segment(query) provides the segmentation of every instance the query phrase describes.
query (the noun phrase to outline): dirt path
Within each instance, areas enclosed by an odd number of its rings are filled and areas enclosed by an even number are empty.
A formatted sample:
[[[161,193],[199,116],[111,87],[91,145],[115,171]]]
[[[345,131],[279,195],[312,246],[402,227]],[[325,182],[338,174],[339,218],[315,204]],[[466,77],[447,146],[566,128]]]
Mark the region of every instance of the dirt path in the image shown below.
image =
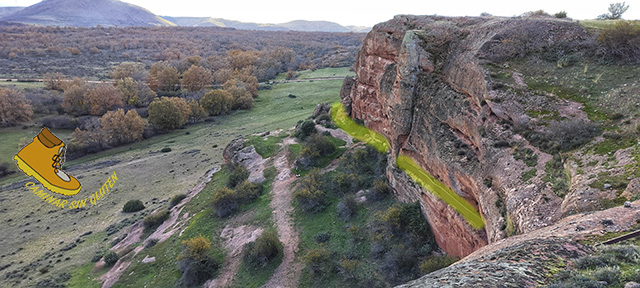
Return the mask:
[[[204,284],[204,287],[214,288],[227,287],[231,285],[235,275],[239,268],[242,260],[241,253],[245,244],[256,240],[263,232],[262,228],[244,225],[234,228],[228,225],[222,230],[220,237],[225,240],[225,248],[230,251],[224,262],[219,276],[215,279],[211,280]]]
[[[274,161],[274,166],[279,172],[274,181],[272,192],[273,198],[270,204],[273,210],[273,217],[276,225],[280,240],[283,244],[283,259],[281,264],[275,271],[271,278],[263,287],[297,287],[302,267],[301,265],[295,265],[295,254],[298,250],[299,237],[294,228],[292,218],[293,208],[291,204],[292,200],[292,192],[289,188],[290,184],[297,178],[291,176],[291,170],[286,155],[287,149],[281,149]],[[283,146],[291,143],[290,139],[285,139]]]

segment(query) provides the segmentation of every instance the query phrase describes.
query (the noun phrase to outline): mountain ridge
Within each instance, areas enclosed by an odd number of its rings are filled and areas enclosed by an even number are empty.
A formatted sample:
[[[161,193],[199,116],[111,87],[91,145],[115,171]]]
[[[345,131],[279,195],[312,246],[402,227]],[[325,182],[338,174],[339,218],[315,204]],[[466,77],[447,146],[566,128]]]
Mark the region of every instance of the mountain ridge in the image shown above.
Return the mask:
[[[159,16],[142,7],[116,0],[45,0],[27,7],[0,7],[0,23],[53,26],[92,27],[99,26],[171,26],[194,27],[224,27],[245,30],[272,31],[282,31],[355,32],[360,33],[369,31],[372,27],[358,26],[344,26],[334,22],[320,21],[296,20],[277,24],[265,23],[245,22],[221,18],[207,17],[187,17]]]
[[[115,0],[91,0],[87,1],[71,0],[45,0],[0,18],[0,21],[23,24],[31,24],[49,26],[74,26],[79,27],[110,26],[174,26],[176,25],[156,15],[141,7],[131,4]]]
[[[246,30],[281,31],[303,31],[310,32],[314,31],[325,32],[355,32],[360,33],[369,31],[372,27],[360,26],[344,26],[334,22],[326,21],[295,20],[287,22],[275,24],[266,23],[244,22],[222,18],[204,17],[186,17],[160,16],[163,18],[174,23],[179,26],[192,27],[225,27]]]

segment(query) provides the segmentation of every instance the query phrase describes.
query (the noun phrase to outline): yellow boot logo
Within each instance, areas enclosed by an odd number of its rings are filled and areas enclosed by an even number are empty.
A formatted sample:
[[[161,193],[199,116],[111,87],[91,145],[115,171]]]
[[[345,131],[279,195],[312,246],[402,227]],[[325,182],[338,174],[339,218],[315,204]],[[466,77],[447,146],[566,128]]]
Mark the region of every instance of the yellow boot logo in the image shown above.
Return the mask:
[[[55,193],[69,196],[77,194],[81,189],[81,185],[78,180],[61,169],[64,159],[66,148],[64,142],[54,135],[46,126],[33,140],[32,142],[20,150],[14,157],[18,167],[21,170],[27,175],[33,177],[43,185],[47,189]]]

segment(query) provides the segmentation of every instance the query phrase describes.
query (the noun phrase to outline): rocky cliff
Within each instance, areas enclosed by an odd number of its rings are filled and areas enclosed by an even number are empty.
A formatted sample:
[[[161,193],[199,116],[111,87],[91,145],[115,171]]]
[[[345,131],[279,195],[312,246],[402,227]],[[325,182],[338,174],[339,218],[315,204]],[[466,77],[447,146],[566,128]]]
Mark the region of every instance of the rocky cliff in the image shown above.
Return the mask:
[[[565,58],[587,59],[596,47],[595,36],[574,22],[551,19],[503,18],[452,18],[417,16],[397,16],[390,21],[376,25],[366,38],[355,64],[356,77],[346,79],[341,92],[342,102],[350,116],[386,136],[392,147],[387,172],[389,180],[397,195],[402,201],[419,201],[441,248],[449,254],[463,257],[484,246],[514,234],[524,234],[555,223],[567,215],[604,208],[602,199],[621,201],[620,195],[630,181],[638,177],[637,171],[622,175],[628,180],[615,190],[604,191],[594,183],[603,170],[597,167],[606,162],[612,175],[624,173],[617,169],[631,162],[635,142],[607,156],[617,161],[607,162],[599,155],[593,155],[592,146],[603,141],[600,128],[603,124],[590,114],[591,102],[569,101],[573,94],[561,93],[564,86],[574,85],[570,81],[534,86],[534,80],[545,81],[550,74],[546,70],[563,68]],[[445,203],[415,184],[393,164],[398,154],[407,155],[478,209],[487,224],[483,229],[474,229],[457,213]],[[586,81],[588,68],[584,68],[585,86],[583,94],[594,93]],[[584,161],[598,163],[589,169]],[[630,123],[637,123],[637,117],[629,119]],[[559,89],[546,89],[557,84]],[[628,194],[638,194],[637,188]]]

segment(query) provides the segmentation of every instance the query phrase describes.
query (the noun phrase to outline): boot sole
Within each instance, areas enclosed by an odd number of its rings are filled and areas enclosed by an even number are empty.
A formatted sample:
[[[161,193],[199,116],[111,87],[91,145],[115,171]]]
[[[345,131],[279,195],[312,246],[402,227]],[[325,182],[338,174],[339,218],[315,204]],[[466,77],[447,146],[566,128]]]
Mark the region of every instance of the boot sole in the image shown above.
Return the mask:
[[[68,196],[72,196],[77,194],[81,190],[81,186],[74,190],[66,189],[59,187],[55,186],[46,180],[36,172],[26,163],[16,155],[13,157],[17,164],[18,168],[24,172],[27,176],[33,177],[44,186],[44,187],[52,192]]]

